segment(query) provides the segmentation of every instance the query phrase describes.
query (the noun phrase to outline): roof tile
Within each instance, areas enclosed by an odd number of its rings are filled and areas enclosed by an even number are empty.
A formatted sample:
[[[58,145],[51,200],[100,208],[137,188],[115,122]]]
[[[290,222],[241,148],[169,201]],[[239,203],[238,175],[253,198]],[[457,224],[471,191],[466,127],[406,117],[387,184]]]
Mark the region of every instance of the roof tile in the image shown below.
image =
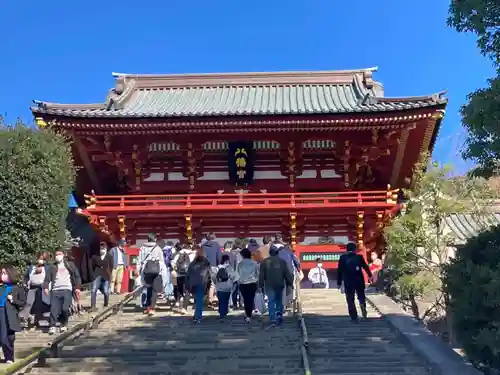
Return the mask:
[[[271,115],[325,114],[398,111],[446,104],[446,100],[440,95],[396,99],[384,98],[382,86],[371,80],[371,70],[346,72],[319,72],[289,73],[290,84],[283,83],[285,73],[270,73],[266,82],[263,73],[230,76],[221,74],[219,81],[213,75],[193,76],[132,76],[120,75],[117,79],[117,84],[108,97],[106,103],[99,105],[67,105],[39,102],[31,109],[35,114],[40,113],[73,117],[177,117],[210,116]]]
[[[470,238],[477,236],[480,232],[486,228],[491,227],[496,225],[500,225],[500,213],[492,213],[486,214],[486,213],[482,215],[466,214],[454,214],[447,216],[444,220],[444,224],[450,231],[456,244],[463,244]]]

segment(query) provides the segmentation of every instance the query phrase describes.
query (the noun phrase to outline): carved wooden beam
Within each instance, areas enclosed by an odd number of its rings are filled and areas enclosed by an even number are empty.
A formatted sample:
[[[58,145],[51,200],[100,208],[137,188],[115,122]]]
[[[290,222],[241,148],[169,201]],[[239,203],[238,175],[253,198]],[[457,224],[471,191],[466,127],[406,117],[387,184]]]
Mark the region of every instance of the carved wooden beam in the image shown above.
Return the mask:
[[[376,224],[379,231],[381,231],[384,227],[384,211],[377,211],[376,214]]]
[[[199,145],[192,142],[188,142],[182,149],[183,156],[185,163],[185,169],[184,176],[188,178],[189,184],[189,189],[194,191],[196,181],[199,175],[198,168],[199,156],[197,152]]]
[[[295,142],[291,141],[288,143],[287,154],[288,152],[287,159],[287,169],[286,173],[288,174],[289,181],[289,185],[292,189],[295,185],[296,171],[296,163],[295,146]]]
[[[107,224],[106,221],[107,218],[104,216],[99,216],[98,221],[98,223],[100,231],[104,233],[109,234],[109,229]]]
[[[392,189],[390,184],[388,184],[387,187],[386,195],[387,197],[386,202],[389,204],[395,204],[397,203],[398,195],[397,191]]]
[[[94,190],[98,192],[102,192],[101,186],[93,165],[91,161],[88,153],[86,149],[78,138],[72,132],[72,138],[77,152],[81,159]]]
[[[344,143],[343,164],[343,174],[344,184],[346,188],[350,188],[351,186],[349,170],[350,169],[351,153],[351,143],[348,139]]]
[[[105,134],[104,137],[104,144],[106,152],[111,152],[111,138],[109,134]]]
[[[135,179],[135,190],[139,191],[141,189],[142,175],[142,166],[141,153],[139,145],[135,144],[134,144],[132,148],[132,154],[133,174],[132,174]]]

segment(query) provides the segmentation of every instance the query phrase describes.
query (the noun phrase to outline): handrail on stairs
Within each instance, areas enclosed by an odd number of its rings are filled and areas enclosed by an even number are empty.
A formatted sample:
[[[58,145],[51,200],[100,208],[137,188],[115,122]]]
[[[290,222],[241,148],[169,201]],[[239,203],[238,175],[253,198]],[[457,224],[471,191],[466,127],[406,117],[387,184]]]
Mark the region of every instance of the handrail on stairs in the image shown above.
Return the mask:
[[[26,357],[17,361],[13,364],[9,366],[4,370],[0,372],[0,375],[12,375],[17,373],[26,367],[36,362],[37,362],[39,366],[46,366],[46,358],[57,358],[60,354],[60,350],[64,345],[68,339],[81,332],[86,335],[88,335],[90,330],[96,329],[101,322],[113,315],[120,313],[125,305],[135,298],[139,296],[142,290],[142,285],[133,291],[125,295],[122,300],[108,307],[96,315],[91,317],[86,321],[77,324],[55,338],[55,339],[48,343],[46,347],[36,350]]]
[[[298,318],[299,328],[301,332],[302,341],[301,345],[301,349],[302,359],[304,367],[305,375],[311,375],[311,371],[308,357],[308,353],[309,343],[308,334],[305,322],[303,315],[303,311],[301,297],[301,292],[300,284],[301,280],[300,276],[298,272],[296,272],[294,281],[295,285],[295,297],[293,305],[293,311],[294,315]]]

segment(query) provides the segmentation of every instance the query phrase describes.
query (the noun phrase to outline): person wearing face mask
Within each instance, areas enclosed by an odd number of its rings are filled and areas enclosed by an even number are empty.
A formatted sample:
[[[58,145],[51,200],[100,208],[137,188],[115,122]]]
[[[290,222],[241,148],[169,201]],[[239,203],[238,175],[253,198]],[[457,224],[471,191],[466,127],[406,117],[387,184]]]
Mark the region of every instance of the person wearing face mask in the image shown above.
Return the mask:
[[[310,270],[308,274],[308,278],[311,282],[312,284],[312,288],[324,288],[328,289],[329,288],[329,284],[328,277],[326,271],[323,267],[322,259],[319,256],[316,260],[316,267]]]
[[[43,318],[43,314],[49,311],[50,300],[44,295],[42,286],[45,278],[45,276],[49,269],[47,261],[49,258],[49,253],[45,251],[38,253],[36,262],[29,266],[24,276],[25,287],[28,289],[26,303],[23,310],[19,315],[28,328],[39,327],[39,323]]]
[[[48,296],[50,287],[50,323],[49,334],[56,334],[56,324],[60,322],[60,332],[66,332],[70,308],[72,304],[73,294],[78,301],[80,297],[81,278],[78,270],[74,263],[66,259],[63,251],[57,251],[55,255],[55,263],[51,265],[49,270],[46,274],[44,282],[44,293]]]
[[[110,250],[111,255],[113,259],[113,266],[111,278],[110,283],[110,293],[120,294],[122,287],[123,276],[128,267],[128,263],[127,254],[125,253],[126,239],[120,239],[118,246],[114,247]]]
[[[15,268],[10,265],[4,265],[1,269],[0,298],[0,342],[6,363],[11,365],[14,361],[14,349],[15,333],[21,331],[21,327],[19,315],[19,311],[24,307],[26,300],[26,294],[24,288],[16,284],[20,281],[19,275]]]
[[[98,290],[100,290],[104,297],[104,307],[108,307],[109,301],[110,283],[113,266],[113,257],[109,254],[107,246],[105,242],[101,242],[100,247],[100,253],[91,257],[91,262],[92,278],[91,301],[91,311],[97,311],[96,304]]]

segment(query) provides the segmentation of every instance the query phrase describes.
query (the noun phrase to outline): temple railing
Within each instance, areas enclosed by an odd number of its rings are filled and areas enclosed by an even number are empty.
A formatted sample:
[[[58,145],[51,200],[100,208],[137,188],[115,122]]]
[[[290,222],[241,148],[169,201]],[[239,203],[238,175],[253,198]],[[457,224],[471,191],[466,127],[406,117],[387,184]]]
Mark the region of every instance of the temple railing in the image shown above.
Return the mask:
[[[388,189],[384,191],[332,192],[292,193],[242,193],[168,195],[126,195],[122,196],[108,195],[86,195],[87,211],[93,213],[106,212],[147,211],[171,211],[188,210],[186,211],[240,209],[244,210],[253,209],[267,210],[286,209],[344,208],[349,209],[365,209],[369,208],[384,209],[389,209],[396,206],[397,191]]]

